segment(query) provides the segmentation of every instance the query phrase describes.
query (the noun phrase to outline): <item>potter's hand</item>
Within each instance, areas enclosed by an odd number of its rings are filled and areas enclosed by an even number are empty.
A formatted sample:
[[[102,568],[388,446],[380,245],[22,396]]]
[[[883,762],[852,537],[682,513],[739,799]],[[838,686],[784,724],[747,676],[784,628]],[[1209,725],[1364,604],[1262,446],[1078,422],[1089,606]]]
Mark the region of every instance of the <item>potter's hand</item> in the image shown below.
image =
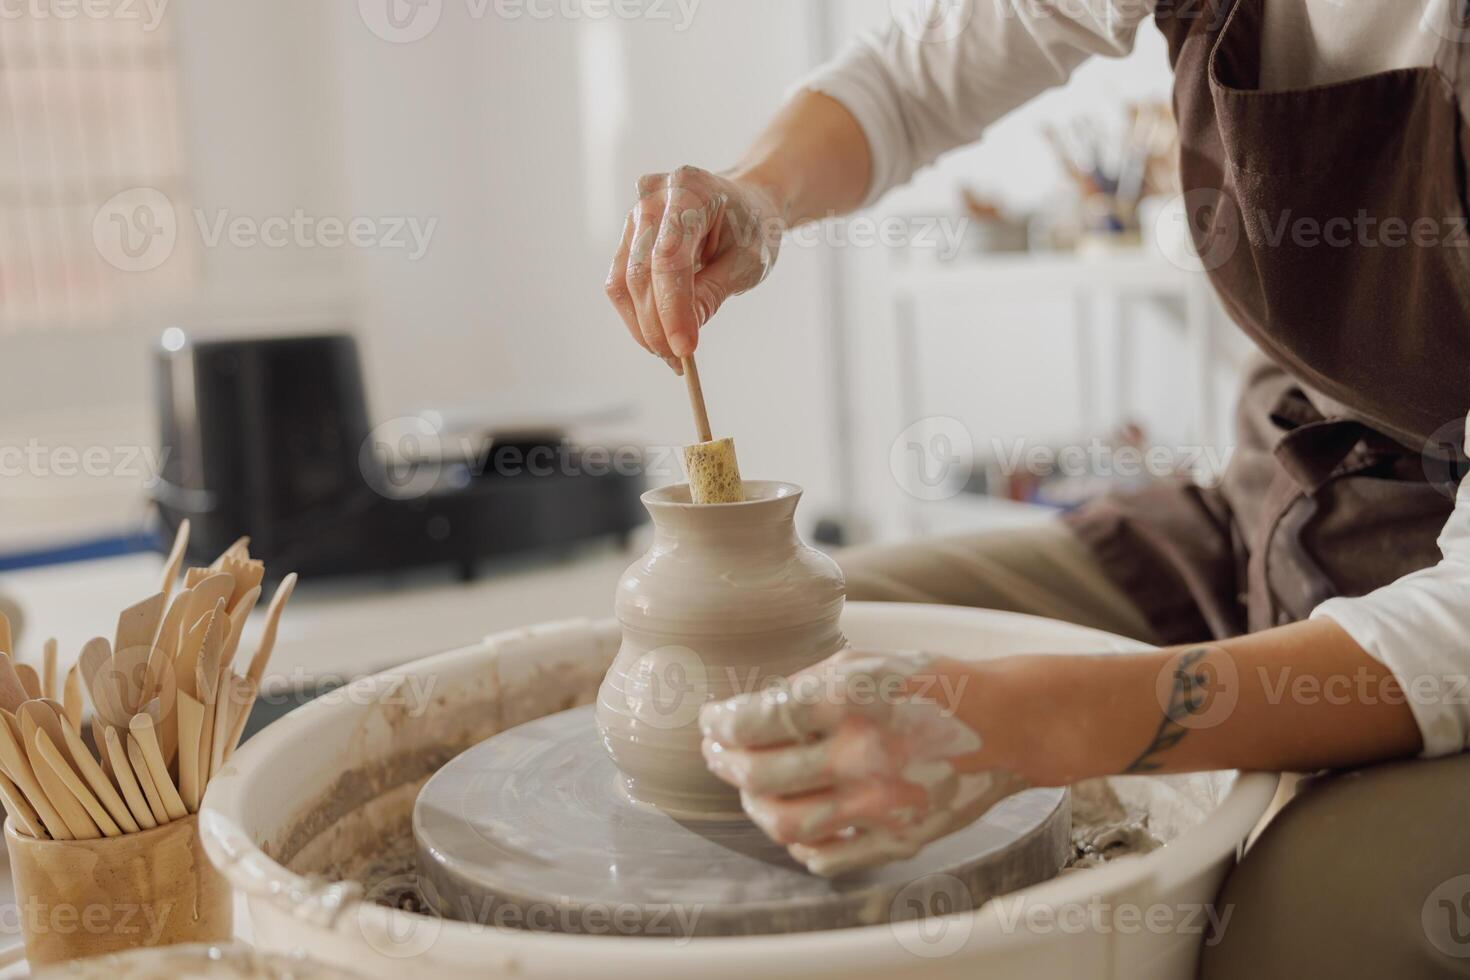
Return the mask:
[[[914,653],[863,654],[847,650],[789,678],[780,685],[705,706],[700,715],[704,758],[712,773],[739,789],[745,811],[764,831],[813,872],[826,875],[912,856],[925,844],[974,821],[998,801],[1026,786],[1018,775],[988,767],[980,733],[958,713],[971,673],[963,664]]]
[[[751,289],[765,278],[775,262],[785,226],[780,207],[767,191],[752,182],[737,180],[692,167],[682,167],[670,173],[644,175],[637,183],[638,201],[626,217],[621,238],[604,289],[637,342],[665,360],[685,356],[695,351],[699,330],[727,298]]]

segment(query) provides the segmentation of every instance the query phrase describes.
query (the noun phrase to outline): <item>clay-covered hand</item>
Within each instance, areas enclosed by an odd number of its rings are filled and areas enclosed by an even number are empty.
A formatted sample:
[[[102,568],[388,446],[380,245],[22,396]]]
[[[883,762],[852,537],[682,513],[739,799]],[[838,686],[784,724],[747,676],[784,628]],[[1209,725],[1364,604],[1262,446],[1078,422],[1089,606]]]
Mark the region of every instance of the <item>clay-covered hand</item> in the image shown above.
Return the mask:
[[[740,790],[743,807],[754,822],[812,872],[829,875],[912,856],[925,844],[971,823],[1006,796],[1025,788],[1024,779],[988,764],[981,734],[959,709],[972,673],[961,663],[911,652],[865,653],[845,650],[775,686],[704,706],[700,716],[704,758],[711,772]]]
[[[726,299],[755,287],[767,276],[776,260],[785,226],[782,209],[768,191],[754,183],[687,166],[671,172],[641,176],[637,185],[638,201],[626,217],[620,241],[604,289],[637,343],[668,361],[694,352],[699,331]]]

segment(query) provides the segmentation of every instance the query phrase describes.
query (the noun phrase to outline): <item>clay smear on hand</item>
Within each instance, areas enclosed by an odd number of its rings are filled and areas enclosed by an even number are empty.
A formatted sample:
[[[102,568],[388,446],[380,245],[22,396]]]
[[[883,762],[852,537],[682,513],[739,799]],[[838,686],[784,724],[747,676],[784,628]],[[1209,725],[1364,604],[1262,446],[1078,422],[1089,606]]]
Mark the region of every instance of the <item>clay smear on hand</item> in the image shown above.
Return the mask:
[[[963,673],[916,653],[858,654],[847,651],[791,678],[787,684],[706,706],[701,715],[704,757],[712,773],[741,790],[742,805],[752,820],[815,874],[829,875],[912,856],[925,844],[978,818],[998,800],[1023,787],[1012,774],[960,771],[955,762],[980,750],[982,737],[954,714]]]

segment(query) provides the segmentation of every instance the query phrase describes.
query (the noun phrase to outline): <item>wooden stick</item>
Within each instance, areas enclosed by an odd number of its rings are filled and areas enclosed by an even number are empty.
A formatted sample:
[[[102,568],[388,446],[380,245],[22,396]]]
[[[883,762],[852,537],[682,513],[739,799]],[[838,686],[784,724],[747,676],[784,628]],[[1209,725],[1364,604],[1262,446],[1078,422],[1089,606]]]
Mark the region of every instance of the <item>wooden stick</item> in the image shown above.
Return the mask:
[[[38,783],[67,826],[74,839],[84,840],[101,838],[103,833],[63,779],[41,755],[36,735],[45,733],[23,719],[23,729],[31,767]]]
[[[8,714],[0,722],[0,759],[6,774],[19,788],[36,811],[40,820],[51,837],[57,840],[69,840],[73,838],[69,828],[40,785],[12,725],[14,717]]]
[[[3,802],[7,813],[20,832],[37,839],[45,839],[48,835],[38,815],[27,800],[22,790],[4,774],[0,772],[0,798]]]
[[[57,664],[58,656],[58,642],[54,637],[46,640],[43,646],[43,659],[42,680],[43,694],[47,698],[60,700],[61,694],[58,684]]]
[[[201,796],[199,756],[200,739],[204,708],[197,699],[180,689],[177,694],[177,730],[179,789],[187,810],[191,813],[197,812]]]
[[[247,619],[257,604],[262,588],[257,584],[248,591],[238,602],[229,615],[231,630],[221,655],[221,669],[228,668],[232,664],[242,637]]]
[[[205,636],[196,665],[195,692],[202,709],[198,748],[198,790],[201,800],[208,780],[213,752],[212,744],[216,713],[216,699],[220,677],[220,661],[230,628],[230,620],[221,601],[216,607],[213,624]]]
[[[165,613],[166,596],[162,591],[122,612],[118,619],[113,647],[111,679],[117,693],[117,702],[128,715],[135,713],[144,701],[148,665],[154,641]]]
[[[128,718],[116,697],[117,686],[114,682],[110,646],[106,638],[94,637],[85,644],[79,659],[82,680],[91,697],[94,713],[102,718],[106,724],[114,726],[125,725]]]
[[[7,653],[0,656],[0,706],[7,711],[14,713],[24,701],[29,699],[28,694],[11,658]]]
[[[111,727],[105,727],[104,737],[107,753],[111,761],[112,770],[136,822],[144,829],[153,829],[158,824],[134,774],[131,763],[115,729]]]
[[[91,790],[77,774],[44,730],[37,730],[34,736],[37,749],[42,759],[66,786],[104,836],[109,837],[121,836],[122,830],[112,819]]]
[[[80,731],[83,718],[83,704],[80,673],[78,663],[73,663],[67,673],[62,692],[62,699],[68,720]]]
[[[182,519],[177,529],[175,538],[169,555],[166,561],[159,587],[159,591],[167,595],[171,593],[177,579],[180,568],[184,559],[190,532],[190,524],[188,519]]]
[[[33,700],[44,696],[41,675],[32,665],[25,663],[14,663],[14,668],[29,698]]]
[[[127,741],[127,754],[135,775],[155,819],[160,824],[169,823],[170,819],[150,770],[149,765],[137,740],[129,735]]]
[[[274,647],[281,613],[294,590],[298,578],[294,572],[287,575],[276,589],[269,606],[260,644],[248,667],[247,676],[258,689],[260,685]]]
[[[0,652],[10,655],[14,655],[14,649],[11,625],[7,616],[0,612]]]
[[[114,821],[127,833],[136,833],[141,829],[126,803],[107,777],[102,768],[83,742],[78,730],[68,718],[62,721],[63,740],[81,774]],[[99,751],[106,752],[105,742],[99,746]]]
[[[236,692],[235,698],[239,704],[232,714],[228,737],[225,742],[223,760],[227,762],[238,746],[258,693],[258,684],[249,678],[240,678],[236,675],[231,675],[231,684]]]
[[[692,354],[682,358],[682,366],[697,432],[700,442],[710,442],[713,438],[697,367]]]
[[[170,820],[181,819],[187,816],[187,811],[168,771],[167,765],[162,756],[156,736],[152,717],[147,714],[138,714],[131,720],[130,727],[132,739],[139,746],[155,786],[159,793],[166,813]]]

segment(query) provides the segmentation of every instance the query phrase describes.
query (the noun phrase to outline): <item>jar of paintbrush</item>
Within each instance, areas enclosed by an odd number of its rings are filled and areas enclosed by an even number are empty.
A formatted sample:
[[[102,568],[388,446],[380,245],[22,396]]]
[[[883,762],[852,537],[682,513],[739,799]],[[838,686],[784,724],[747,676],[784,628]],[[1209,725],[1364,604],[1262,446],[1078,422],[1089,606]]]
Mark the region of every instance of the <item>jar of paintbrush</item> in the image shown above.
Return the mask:
[[[139,947],[230,940],[233,931],[232,894],[226,881],[204,856],[196,815],[206,786],[238,744],[271,652],[282,608],[294,588],[295,575],[284,578],[270,602],[261,641],[242,674],[234,666],[244,624],[260,597],[265,568],[249,556],[247,539],[237,542],[209,567],[187,569],[180,592],[173,594],[189,535],[187,522],[180,528],[158,592],[120,614],[113,637],[91,639],[63,680],[57,678],[57,644],[47,641],[40,669],[16,659],[8,625],[0,616],[0,796],[8,815],[4,831],[28,961],[37,966]]]

